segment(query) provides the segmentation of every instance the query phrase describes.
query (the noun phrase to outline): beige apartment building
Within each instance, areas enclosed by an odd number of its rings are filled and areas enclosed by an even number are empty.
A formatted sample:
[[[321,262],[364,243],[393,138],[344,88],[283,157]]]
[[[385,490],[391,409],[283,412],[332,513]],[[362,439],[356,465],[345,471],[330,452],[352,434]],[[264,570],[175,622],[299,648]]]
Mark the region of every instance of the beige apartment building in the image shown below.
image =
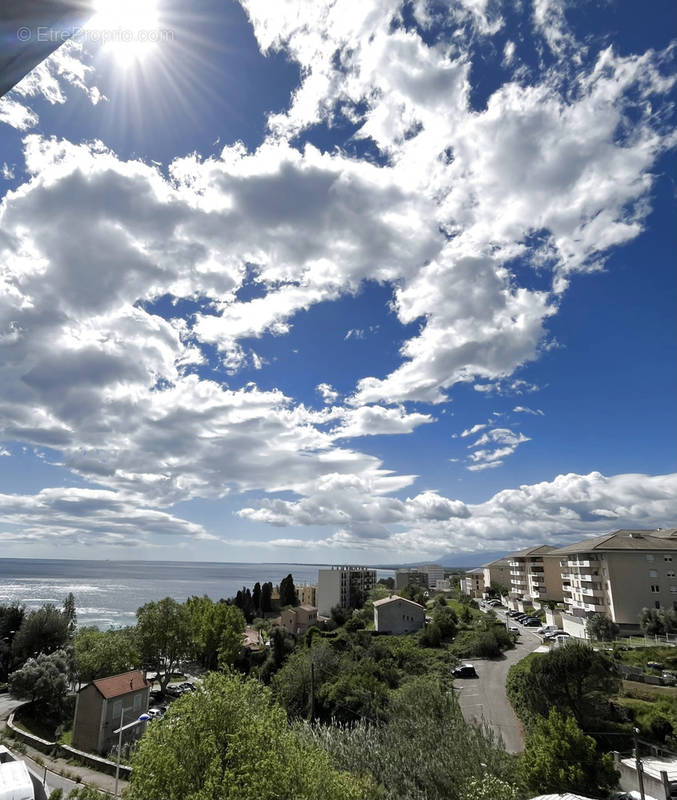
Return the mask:
[[[483,580],[484,588],[487,589],[492,585],[510,588],[511,584],[510,567],[508,558],[502,558],[483,565]]]
[[[460,580],[460,584],[461,592],[474,598],[482,598],[484,591],[484,572],[483,568],[477,568],[475,569],[467,570],[464,575]]]
[[[298,599],[300,605],[316,606],[317,600],[317,586],[310,584],[303,584],[296,587]]]
[[[303,633],[311,626],[317,623],[317,607],[302,604],[297,607],[283,609],[280,616],[280,625],[286,630],[294,635],[298,635]]]
[[[531,547],[511,554],[507,557],[509,567],[511,595],[512,600],[535,600],[540,602],[551,601],[562,601],[563,596],[559,554],[553,555],[555,547],[543,545]]]
[[[677,609],[677,529],[664,530],[620,530],[569,545],[556,551],[560,564],[567,617],[582,619],[590,612],[604,613],[625,630],[637,629],[642,608],[658,608]]]

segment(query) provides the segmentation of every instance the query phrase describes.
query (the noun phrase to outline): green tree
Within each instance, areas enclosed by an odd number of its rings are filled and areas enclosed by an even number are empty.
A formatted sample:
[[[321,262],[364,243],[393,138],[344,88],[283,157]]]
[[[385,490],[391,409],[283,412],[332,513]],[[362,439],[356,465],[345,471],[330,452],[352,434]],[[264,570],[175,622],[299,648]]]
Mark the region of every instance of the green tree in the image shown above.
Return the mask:
[[[39,653],[51,653],[64,647],[69,639],[69,625],[67,617],[52,604],[46,604],[39,609],[32,611],[25,616],[13,641],[13,652],[15,656],[21,663],[28,658]]]
[[[62,612],[67,621],[69,638],[72,638],[75,632],[77,624],[77,618],[75,597],[71,591],[65,599],[63,605],[63,610]]]
[[[164,692],[172,674],[181,660],[188,655],[190,647],[190,617],[186,606],[179,603],[172,598],[167,597],[160,601],[147,603],[137,610],[137,633],[139,646],[144,664],[156,671],[163,692]]]
[[[26,699],[59,718],[62,714],[69,685],[68,676],[69,667],[67,654],[62,650],[49,654],[39,653],[36,658],[31,658],[18,670],[10,674],[8,683],[11,694],[20,699]]]
[[[109,675],[114,675],[141,666],[141,657],[137,643],[135,629],[130,627],[102,632],[97,627],[85,627],[78,630],[73,641],[73,646],[76,672],[80,680],[86,682]]]
[[[551,708],[572,716],[584,730],[599,730],[609,717],[609,697],[618,693],[620,689],[620,682],[608,657],[582,642],[573,642],[540,656],[532,662],[528,670],[511,668],[508,677],[507,687],[509,696],[518,711],[527,722],[535,715],[547,717]]]
[[[516,800],[517,796],[517,790],[516,786],[492,775],[488,775],[481,778],[474,778],[469,781],[466,786],[463,793],[464,800]]]
[[[653,609],[643,608],[640,617],[640,626],[643,632],[648,635],[662,635],[677,631],[677,611],[662,608],[658,609]]]
[[[256,582],[253,589],[252,594],[252,599],[254,606],[256,614],[259,615],[262,613],[261,602],[261,598],[262,592],[260,583]]]
[[[615,623],[606,614],[596,613],[592,613],[588,618],[586,622],[586,629],[589,637],[596,640],[605,642],[614,641],[617,637],[620,630],[619,626]]]
[[[583,734],[572,716],[563,715],[553,708],[547,717],[538,719],[526,742],[525,750],[521,759],[521,774],[526,786],[534,792],[545,793],[566,792],[592,794],[606,797],[617,782],[619,774],[615,771],[611,754],[599,754],[594,738]]]
[[[272,595],[273,587],[271,582],[265,582],[261,587],[261,612],[265,614],[266,613],[272,611]]]
[[[150,726],[132,757],[133,772],[127,795],[128,800],[280,800],[285,797],[300,800],[366,800],[375,796],[366,781],[337,770],[318,746],[302,739],[288,727],[284,711],[272,701],[270,691],[257,681],[232,674],[212,673],[206,678],[200,691],[184,696],[172,706],[163,719]]]
[[[456,612],[452,607],[447,605],[441,606],[437,605],[434,610],[432,615],[434,623],[438,626],[442,640],[450,640],[456,635],[458,619]]]
[[[298,602],[297,594],[292,575],[288,574],[285,578],[283,578],[280,584],[280,607],[282,608],[289,605],[296,606]]]
[[[225,665],[232,665],[242,646],[242,635],[245,625],[243,613],[239,608],[224,602],[215,603],[207,596],[199,597],[195,596],[186,600],[186,607],[189,618],[190,636],[193,657],[206,668],[213,670]]]

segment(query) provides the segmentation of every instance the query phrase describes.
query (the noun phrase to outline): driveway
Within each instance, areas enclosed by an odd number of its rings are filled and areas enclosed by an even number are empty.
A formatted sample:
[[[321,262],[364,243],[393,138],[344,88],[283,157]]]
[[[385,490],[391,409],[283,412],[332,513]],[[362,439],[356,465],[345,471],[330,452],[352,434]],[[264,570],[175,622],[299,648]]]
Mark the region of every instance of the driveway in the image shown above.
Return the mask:
[[[507,697],[505,688],[508,671],[510,667],[541,646],[541,638],[531,630],[518,625],[520,629],[520,635],[514,649],[506,651],[503,658],[493,660],[477,659],[473,660],[478,675],[478,679],[455,679],[454,685],[462,712],[467,721],[484,721],[498,734],[502,736],[506,749],[510,753],[520,753],[524,748],[524,738],[521,724],[517,718]],[[498,612],[499,619],[505,620],[505,613]]]

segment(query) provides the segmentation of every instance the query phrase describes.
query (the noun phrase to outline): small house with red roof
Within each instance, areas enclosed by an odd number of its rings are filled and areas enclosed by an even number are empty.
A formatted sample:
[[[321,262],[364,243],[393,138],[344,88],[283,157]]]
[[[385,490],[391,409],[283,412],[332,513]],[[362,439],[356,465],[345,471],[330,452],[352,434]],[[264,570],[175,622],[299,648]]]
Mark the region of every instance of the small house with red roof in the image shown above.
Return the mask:
[[[95,752],[105,755],[117,744],[118,736],[112,732],[134,720],[148,710],[150,686],[141,669],[92,681],[80,689],[77,694],[72,740],[72,746],[83,751]],[[123,732],[123,742],[128,742],[140,735],[144,726],[140,725]]]

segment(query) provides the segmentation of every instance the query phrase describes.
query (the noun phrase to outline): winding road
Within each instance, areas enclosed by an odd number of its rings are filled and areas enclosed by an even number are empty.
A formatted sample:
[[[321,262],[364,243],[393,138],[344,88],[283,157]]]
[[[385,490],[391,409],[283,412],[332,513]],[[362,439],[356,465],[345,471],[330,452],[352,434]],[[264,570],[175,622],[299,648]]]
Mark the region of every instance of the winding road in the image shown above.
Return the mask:
[[[486,659],[476,659],[472,660],[478,675],[478,679],[455,679],[454,685],[462,712],[466,721],[483,721],[497,733],[501,735],[507,751],[511,753],[519,753],[525,748],[522,727],[507,697],[505,688],[507,675],[509,668],[542,645],[541,638],[531,630],[518,625],[521,633],[514,649],[506,651],[502,658],[490,660]],[[500,611],[496,614],[501,620],[505,621],[505,613]]]

